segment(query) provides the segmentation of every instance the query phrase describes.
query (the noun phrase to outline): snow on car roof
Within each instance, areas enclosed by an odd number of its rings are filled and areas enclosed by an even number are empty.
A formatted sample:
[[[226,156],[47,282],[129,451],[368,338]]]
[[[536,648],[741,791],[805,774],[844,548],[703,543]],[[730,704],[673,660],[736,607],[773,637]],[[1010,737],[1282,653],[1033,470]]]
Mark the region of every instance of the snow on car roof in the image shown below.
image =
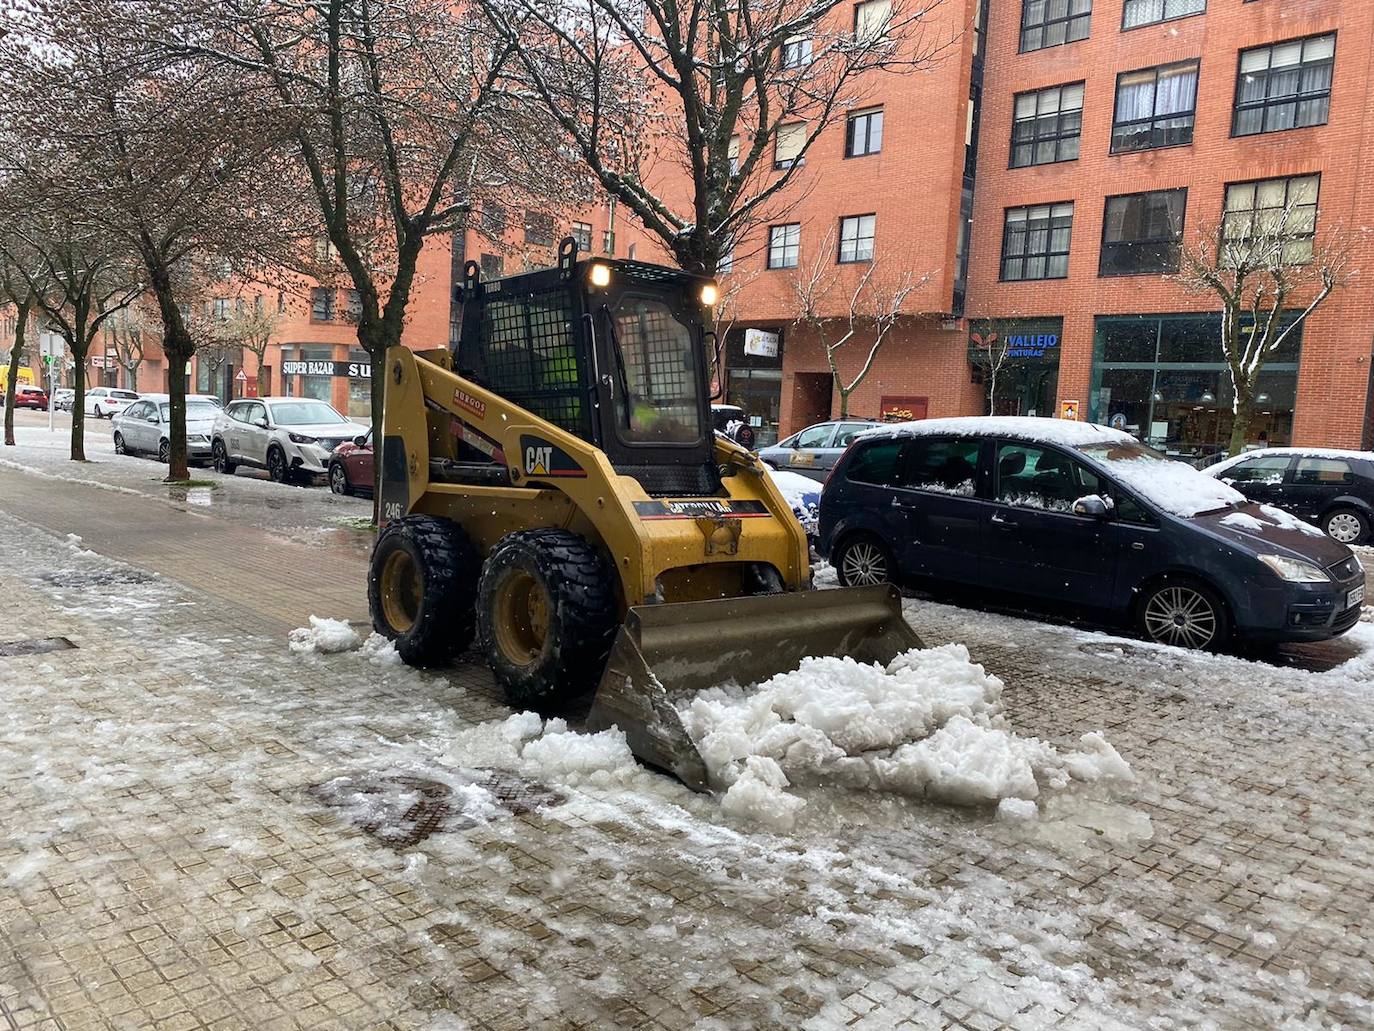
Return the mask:
[[[909,436],[939,435],[950,434],[965,436],[1000,436],[1075,447],[1085,444],[1136,440],[1127,433],[1090,423],[1031,416],[982,416],[938,418],[892,424],[864,432],[862,436],[878,436],[887,433]]]
[[[1204,471],[1211,475],[1216,475],[1221,471],[1231,468],[1240,462],[1259,457],[1278,455],[1278,456],[1297,455],[1310,458],[1329,458],[1368,461],[1374,461],[1374,452],[1316,447],[1275,447],[1249,450],[1215,464]]]

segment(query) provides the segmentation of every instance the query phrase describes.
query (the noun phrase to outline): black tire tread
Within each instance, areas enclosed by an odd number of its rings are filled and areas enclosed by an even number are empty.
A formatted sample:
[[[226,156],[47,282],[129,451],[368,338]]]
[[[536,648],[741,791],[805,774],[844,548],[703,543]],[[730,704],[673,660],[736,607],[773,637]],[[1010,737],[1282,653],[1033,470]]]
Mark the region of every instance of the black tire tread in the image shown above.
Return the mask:
[[[481,559],[474,545],[459,525],[451,520],[428,515],[412,515],[390,522],[378,535],[368,575],[368,598],[373,627],[379,633],[395,642],[398,654],[408,665],[424,667],[443,665],[470,647],[477,631],[475,606]],[[381,607],[379,573],[382,561],[389,552],[393,541],[400,541],[418,558],[424,583],[424,593],[416,623],[404,634],[397,634],[384,620]]]
[[[594,688],[600,679],[619,624],[614,571],[590,541],[570,531],[551,527],[514,532],[501,539],[488,557],[477,596],[479,644],[512,705],[548,704],[568,700]],[[495,580],[500,571],[517,560],[528,560],[547,585],[560,630],[556,662],[550,662],[530,674],[507,664],[494,641],[490,624]]]

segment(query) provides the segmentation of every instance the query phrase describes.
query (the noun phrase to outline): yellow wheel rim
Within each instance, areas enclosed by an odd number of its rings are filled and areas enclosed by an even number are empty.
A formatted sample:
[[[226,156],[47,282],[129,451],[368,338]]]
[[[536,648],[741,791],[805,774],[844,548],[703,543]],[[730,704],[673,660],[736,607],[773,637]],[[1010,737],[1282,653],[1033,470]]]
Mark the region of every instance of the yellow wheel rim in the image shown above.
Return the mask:
[[[493,631],[496,644],[508,661],[517,666],[527,666],[536,662],[543,652],[549,628],[550,606],[547,592],[543,584],[532,575],[522,570],[511,570],[503,579],[496,593]]]
[[[405,634],[413,627],[418,617],[423,593],[423,578],[412,557],[408,552],[398,549],[388,556],[383,564],[380,576],[380,588],[383,616],[389,626],[398,634]]]

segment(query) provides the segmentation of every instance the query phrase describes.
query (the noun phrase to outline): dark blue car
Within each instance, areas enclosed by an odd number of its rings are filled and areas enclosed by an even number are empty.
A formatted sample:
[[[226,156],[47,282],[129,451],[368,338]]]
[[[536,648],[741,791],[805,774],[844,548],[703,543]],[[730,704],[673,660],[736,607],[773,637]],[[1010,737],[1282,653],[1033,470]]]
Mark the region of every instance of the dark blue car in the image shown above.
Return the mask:
[[[1221,648],[1236,638],[1276,641],[1325,639],[1343,633],[1358,621],[1364,592],[1364,572],[1350,549],[1279,509],[1252,503],[1227,485],[1148,448],[1126,434],[1089,424],[1035,418],[989,417],[933,420],[881,428],[859,437],[838,462],[824,490],[820,506],[818,551],[835,565],[841,584],[936,582],[1072,605],[1110,621],[1129,622],[1154,641],[1196,648]]]

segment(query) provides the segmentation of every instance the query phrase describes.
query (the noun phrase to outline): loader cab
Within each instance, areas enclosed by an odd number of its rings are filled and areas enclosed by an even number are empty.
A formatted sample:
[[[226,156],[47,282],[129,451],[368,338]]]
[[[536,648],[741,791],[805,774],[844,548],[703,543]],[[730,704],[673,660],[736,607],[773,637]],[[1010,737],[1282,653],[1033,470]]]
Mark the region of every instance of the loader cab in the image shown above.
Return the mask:
[[[579,259],[572,239],[562,242],[558,267],[483,282],[476,263],[468,263],[459,296],[462,306],[461,334],[454,353],[456,371],[603,450],[618,472],[635,477],[650,495],[710,496],[722,487],[714,460],[706,350],[715,286],[711,280],[676,270],[632,261]]]

